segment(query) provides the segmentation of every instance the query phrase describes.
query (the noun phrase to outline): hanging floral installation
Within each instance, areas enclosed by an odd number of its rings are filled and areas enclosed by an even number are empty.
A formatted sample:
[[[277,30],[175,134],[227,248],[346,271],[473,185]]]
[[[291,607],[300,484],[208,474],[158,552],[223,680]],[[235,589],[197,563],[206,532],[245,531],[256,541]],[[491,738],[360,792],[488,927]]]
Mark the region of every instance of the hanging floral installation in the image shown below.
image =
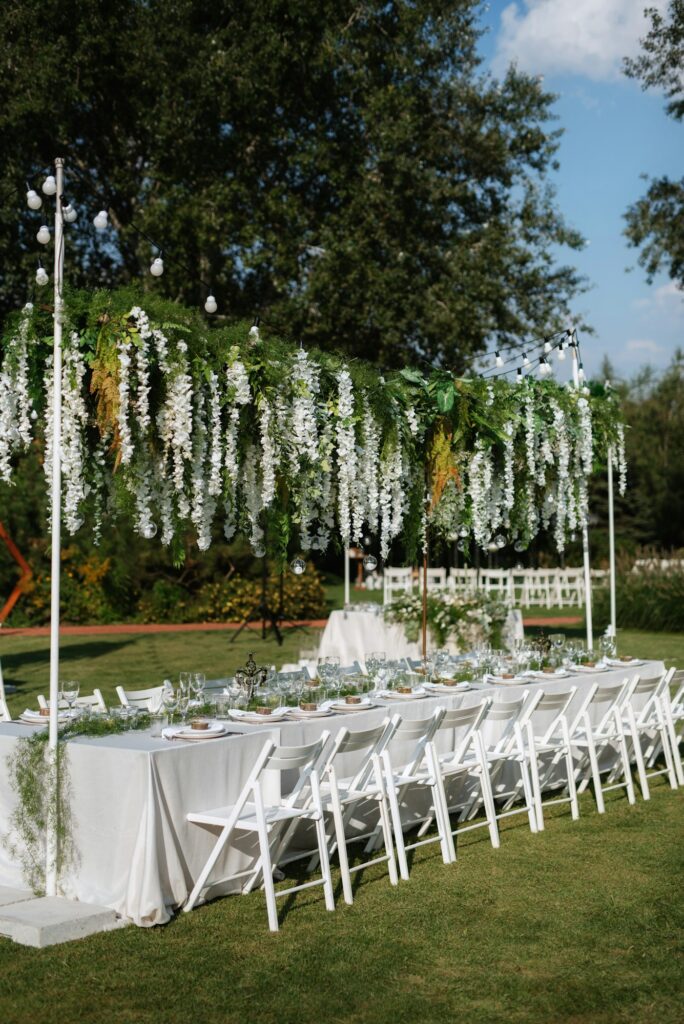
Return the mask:
[[[62,427],[63,521],[70,534],[86,526],[98,538],[105,522],[125,513],[143,537],[157,536],[180,557],[190,533],[202,551],[218,536],[246,535],[255,554],[285,555],[289,545],[313,552],[357,541],[367,532],[377,537],[383,559],[400,536],[410,552],[423,543],[428,530],[467,544],[527,547],[540,529],[551,530],[559,551],[587,516],[587,482],[593,468],[615,447],[621,493],[625,487],[624,431],[615,397],[600,386],[576,387],[528,376],[518,383],[503,379],[457,378],[443,369],[426,374],[410,369],[383,374],[373,366],[287,344],[273,337],[253,338],[245,325],[211,328],[195,313],[159,299],[122,292],[72,295],[67,299],[62,372]],[[34,446],[42,453],[48,488],[54,454],[50,414],[53,386],[51,310],[28,306],[12,320],[0,344],[0,480],[11,482],[14,457]]]

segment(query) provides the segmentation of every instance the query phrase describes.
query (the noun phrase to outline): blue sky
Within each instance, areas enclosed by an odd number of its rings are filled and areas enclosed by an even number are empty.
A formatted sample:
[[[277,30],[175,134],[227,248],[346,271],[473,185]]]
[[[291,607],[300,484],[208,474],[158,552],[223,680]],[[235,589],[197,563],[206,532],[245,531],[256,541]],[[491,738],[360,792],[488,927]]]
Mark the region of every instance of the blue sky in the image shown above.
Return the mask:
[[[501,76],[511,59],[523,70],[544,76],[544,86],[559,96],[554,108],[565,131],[558,155],[560,170],[553,176],[558,203],[568,222],[590,242],[581,253],[566,250],[562,257],[590,279],[592,289],[577,300],[576,307],[594,327],[596,334],[582,338],[583,361],[590,374],[597,374],[604,354],[609,356],[621,377],[629,377],[645,363],[663,369],[677,346],[684,346],[684,296],[664,274],[649,285],[623,235],[625,209],[645,192],[646,185],[639,175],[681,177],[684,160],[684,128],[665,115],[662,94],[641,91],[639,84],[621,74],[621,57],[638,53],[639,39],[648,31],[642,8],[648,6],[666,7],[665,0],[494,0],[483,13],[482,23],[488,30],[480,45],[486,68]]]

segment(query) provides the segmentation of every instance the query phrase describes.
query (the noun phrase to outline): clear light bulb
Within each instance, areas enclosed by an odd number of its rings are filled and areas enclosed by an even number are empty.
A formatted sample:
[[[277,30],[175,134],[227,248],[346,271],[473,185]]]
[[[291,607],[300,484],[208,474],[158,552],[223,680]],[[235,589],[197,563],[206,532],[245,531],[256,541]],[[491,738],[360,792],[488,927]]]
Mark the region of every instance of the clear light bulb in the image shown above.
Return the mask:
[[[517,368],[516,373],[516,383],[522,383],[523,380],[523,376],[521,368]]]
[[[559,361],[564,361],[566,357],[565,348],[562,342],[559,346],[557,356]]]
[[[291,561],[290,566],[292,572],[296,575],[301,575],[305,572],[306,568],[306,564],[304,560],[300,557],[296,557]]]
[[[584,369],[582,364],[580,362],[578,370],[578,380],[582,383],[585,381],[586,377]]]
[[[49,229],[46,224],[41,226],[36,234],[37,241],[41,244],[45,245],[49,244],[50,240],[50,234]]]
[[[378,562],[376,557],[370,554],[363,557],[363,566],[365,570],[369,572],[373,571],[377,568]]]
[[[108,216],[107,211],[101,209],[93,219],[93,224],[97,231],[104,231],[108,226]]]
[[[529,367],[530,363],[527,353],[523,353],[523,366],[528,367]]]
[[[75,209],[71,204],[67,204],[63,210],[63,217],[66,223],[72,223],[76,221],[77,217],[77,213]]]
[[[158,277],[162,276],[164,270],[164,266],[163,261],[160,257],[156,257],[153,261],[150,267],[150,272],[153,276]]]
[[[52,175],[48,175],[43,183],[42,188],[43,193],[48,196],[56,194],[57,189],[55,177]]]
[[[499,352],[496,352],[495,357],[495,363],[496,367],[500,367],[499,368],[503,366],[503,360]]]
[[[41,208],[42,204],[42,199],[38,193],[35,190],[31,189],[26,192],[27,205],[32,210],[37,210]]]
[[[38,286],[44,286],[48,284],[49,278],[48,274],[41,265],[37,270],[35,279]]]
[[[544,353],[547,354],[550,352],[552,347],[550,342],[549,341],[545,341],[544,346]]]
[[[206,300],[204,306],[206,313],[213,314],[217,312],[217,303],[215,298],[213,295],[209,295]]]

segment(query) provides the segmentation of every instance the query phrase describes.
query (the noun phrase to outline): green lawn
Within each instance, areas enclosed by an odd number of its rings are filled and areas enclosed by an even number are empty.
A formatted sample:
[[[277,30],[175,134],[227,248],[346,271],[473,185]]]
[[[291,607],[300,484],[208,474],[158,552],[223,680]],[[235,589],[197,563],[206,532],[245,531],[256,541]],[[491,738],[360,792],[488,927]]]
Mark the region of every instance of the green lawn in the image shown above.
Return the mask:
[[[0,939],[0,1018],[4,1024],[98,1022],[125,1024],[258,1022],[262,1024],[451,1024],[556,1024],[673,1024],[682,1020],[682,818],[684,793],[655,784],[651,801],[629,808],[624,797],[613,794],[604,817],[597,816],[591,797],[584,795],[578,823],[561,810],[549,811],[546,832],[533,837],[521,819],[509,819],[499,851],[492,850],[485,834],[471,833],[459,844],[459,862],[445,868],[434,845],[415,856],[410,880],[393,890],[380,866],[364,872],[351,909],[339,901],[335,914],[327,913],[317,890],[299,894],[289,906],[281,905],[281,932],[268,933],[262,893],[219,900],[156,930],[126,929],[38,952]]]

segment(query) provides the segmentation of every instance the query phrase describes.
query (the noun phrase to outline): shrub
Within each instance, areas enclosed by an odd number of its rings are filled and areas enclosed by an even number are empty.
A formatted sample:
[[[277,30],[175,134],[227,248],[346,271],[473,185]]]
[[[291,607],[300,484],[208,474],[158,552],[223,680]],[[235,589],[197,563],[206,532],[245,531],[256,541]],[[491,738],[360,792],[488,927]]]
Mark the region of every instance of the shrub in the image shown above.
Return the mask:
[[[258,606],[261,599],[261,581],[234,576],[224,581],[211,583],[202,587],[192,608],[194,621],[207,622],[239,621],[251,613],[254,619],[259,618]],[[291,620],[324,618],[327,614],[322,575],[309,564],[305,573],[299,577],[287,572],[283,575],[283,618]],[[268,579],[267,600],[272,610],[277,612],[279,605],[280,575],[272,574]]]
[[[617,613],[617,627],[641,629],[653,631],[684,631],[684,572],[679,570],[663,570],[658,568],[618,573],[616,581]],[[608,587],[593,590],[593,614],[597,629],[604,629],[610,622],[610,596]]]

